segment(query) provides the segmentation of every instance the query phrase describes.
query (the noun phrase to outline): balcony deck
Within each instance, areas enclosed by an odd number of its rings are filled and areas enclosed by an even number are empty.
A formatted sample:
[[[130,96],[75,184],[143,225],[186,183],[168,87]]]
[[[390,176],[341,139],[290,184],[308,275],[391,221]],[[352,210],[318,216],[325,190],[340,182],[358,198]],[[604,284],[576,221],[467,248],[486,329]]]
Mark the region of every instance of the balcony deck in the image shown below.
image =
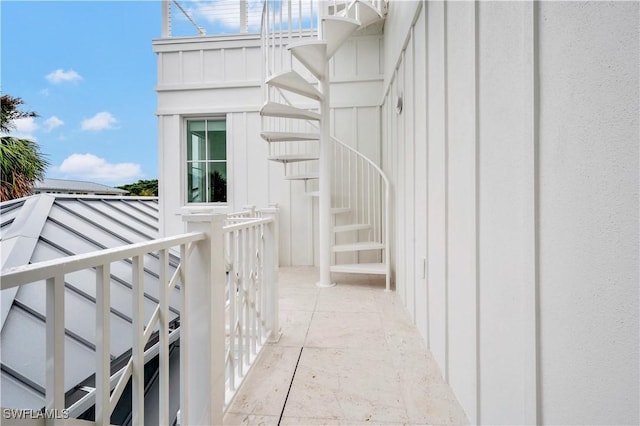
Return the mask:
[[[318,278],[317,268],[280,268],[280,322],[283,334],[278,343],[266,346],[229,408],[224,420],[226,425],[302,425],[327,424],[338,425],[391,424],[468,424],[467,418],[441,373],[406,311],[394,292],[384,293],[384,276],[333,274],[339,285],[321,290],[314,285]]]

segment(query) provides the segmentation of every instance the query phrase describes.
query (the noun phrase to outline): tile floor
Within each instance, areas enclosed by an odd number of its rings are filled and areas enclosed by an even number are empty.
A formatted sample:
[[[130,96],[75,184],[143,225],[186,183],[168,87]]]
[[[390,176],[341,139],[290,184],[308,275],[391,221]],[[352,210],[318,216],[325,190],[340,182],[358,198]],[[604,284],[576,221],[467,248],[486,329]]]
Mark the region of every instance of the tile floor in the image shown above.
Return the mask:
[[[377,276],[332,274],[337,286],[326,289],[316,288],[318,273],[315,267],[280,268],[280,320],[282,336],[278,343],[267,346],[230,406],[224,419],[225,425],[350,425],[381,424],[385,425],[468,424],[468,420],[448,385],[444,382],[439,368],[426,348],[409,316],[394,292],[384,293],[384,280]]]

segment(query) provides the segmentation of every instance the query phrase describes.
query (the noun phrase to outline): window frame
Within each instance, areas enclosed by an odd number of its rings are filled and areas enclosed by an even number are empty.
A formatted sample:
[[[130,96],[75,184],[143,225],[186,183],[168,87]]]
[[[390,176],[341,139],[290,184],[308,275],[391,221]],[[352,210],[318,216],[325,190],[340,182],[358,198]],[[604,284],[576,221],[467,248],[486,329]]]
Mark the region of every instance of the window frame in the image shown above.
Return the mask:
[[[181,175],[182,175],[183,205],[187,207],[190,206],[220,206],[225,207],[230,205],[231,190],[230,169],[229,123],[230,123],[229,117],[225,114],[220,115],[208,115],[184,116],[182,122],[182,129],[181,134],[182,144],[182,158],[181,165],[183,169]],[[224,163],[226,167],[226,201],[213,201],[209,202],[203,201],[189,201],[189,176],[190,164],[195,162],[218,163]],[[190,160],[188,146],[190,142],[189,137],[189,122],[205,121],[205,133],[207,133],[207,121],[225,122],[225,160]],[[205,138],[205,144],[208,158],[208,144]],[[209,187],[208,179],[204,179],[207,185],[207,196]]]

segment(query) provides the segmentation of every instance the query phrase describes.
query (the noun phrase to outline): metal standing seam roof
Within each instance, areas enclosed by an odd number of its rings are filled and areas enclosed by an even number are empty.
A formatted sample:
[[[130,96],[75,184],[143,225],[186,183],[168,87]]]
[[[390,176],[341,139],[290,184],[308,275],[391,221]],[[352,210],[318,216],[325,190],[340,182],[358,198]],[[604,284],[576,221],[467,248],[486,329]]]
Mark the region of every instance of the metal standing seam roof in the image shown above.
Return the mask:
[[[40,192],[50,191],[57,192],[57,191],[73,193],[82,193],[110,195],[123,195],[128,193],[128,191],[92,182],[60,179],[54,179],[46,178],[34,184],[34,188]]]
[[[158,237],[158,200],[152,197],[110,197],[46,194],[40,194],[22,199],[0,203],[0,248],[2,256],[2,269],[154,239]],[[45,371],[45,281],[41,281],[0,292],[0,405],[4,407],[40,409],[44,405]],[[95,311],[96,279],[94,270],[84,270],[65,275],[65,391],[67,395],[95,373]],[[131,261],[125,260],[111,264],[111,355],[113,360],[126,355],[132,345]],[[144,257],[145,321],[149,321],[158,299],[158,258],[149,254]],[[179,288],[175,288],[170,296],[171,322],[179,316]],[[179,261],[177,257],[170,258],[170,274],[174,271]]]

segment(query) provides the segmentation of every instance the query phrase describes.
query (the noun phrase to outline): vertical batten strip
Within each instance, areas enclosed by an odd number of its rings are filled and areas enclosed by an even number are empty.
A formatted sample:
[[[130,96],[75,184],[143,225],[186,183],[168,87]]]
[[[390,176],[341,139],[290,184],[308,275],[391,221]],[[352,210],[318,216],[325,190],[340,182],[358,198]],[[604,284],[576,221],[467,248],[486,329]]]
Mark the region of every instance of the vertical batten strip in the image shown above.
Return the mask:
[[[448,39],[447,10],[448,4],[446,0],[443,4],[443,46],[444,58],[443,62],[444,72],[444,140],[445,146],[444,177],[445,181],[444,200],[444,224],[445,230],[444,237],[445,269],[445,275],[444,279],[445,283],[444,299],[445,313],[445,354],[444,377],[445,381],[449,384],[449,357],[450,341],[449,336],[450,332],[449,327],[449,230],[449,114],[448,110],[449,106],[448,51]]]
[[[144,307],[143,303],[144,291],[144,264],[143,257],[139,255],[132,258],[132,322],[133,334],[132,357],[133,368],[132,373],[132,423],[137,425],[144,424],[144,327]]]
[[[60,410],[65,408],[64,375],[64,367],[65,361],[64,352],[65,336],[64,313],[64,275],[59,274],[54,277],[46,280],[46,395],[45,393],[46,408],[51,409]]]
[[[110,425],[110,419],[111,410],[110,401],[110,331],[110,264],[101,265],[96,268],[96,380],[95,384],[96,392],[95,415],[95,421],[97,425]]]
[[[542,390],[541,377],[540,312],[540,57],[539,39],[540,35],[540,3],[532,1],[526,19],[531,27],[529,31],[531,35],[531,80],[532,110],[530,119],[531,131],[531,146],[530,151],[532,159],[528,177],[532,184],[532,196],[529,201],[532,205],[524,211],[532,211],[531,223],[533,232],[529,236],[529,246],[532,250],[531,274],[532,279],[525,291],[526,309],[524,334],[526,338],[524,371],[526,372],[525,401],[525,422],[533,424],[540,424],[544,422],[541,394]]]
[[[425,210],[426,232],[425,261],[427,262],[425,266],[424,274],[426,285],[426,293],[427,297],[426,306],[426,316],[427,320],[426,337],[426,343],[427,349],[431,350],[431,317],[432,313],[431,304],[432,300],[431,297],[429,265],[430,253],[430,217],[431,213],[430,196],[431,198],[429,181],[430,171],[429,163],[430,159],[430,151],[432,142],[430,138],[430,98],[431,94],[429,89],[430,79],[431,79],[429,58],[430,50],[429,42],[430,42],[428,25],[429,9],[430,6],[428,2],[424,4],[423,10],[425,26],[424,35],[425,48],[424,49],[425,63],[424,61],[426,79],[425,84],[425,132],[427,148],[425,151],[425,156],[424,163],[427,168],[425,187],[427,205]]]
[[[475,91],[474,96],[475,148],[475,176],[475,189],[474,200],[475,222],[475,252],[474,256],[475,260],[475,347],[476,354],[475,359],[476,385],[475,392],[476,396],[475,401],[476,415],[475,424],[481,424],[481,379],[480,322],[481,318],[480,313],[481,306],[480,301],[480,123],[479,108],[480,102],[479,98],[480,94],[479,78],[480,72],[480,41],[479,18],[479,1],[474,1],[474,60],[475,64],[474,81],[474,85]]]
[[[158,418],[159,424],[170,424],[169,413],[169,314],[168,303],[169,283],[170,277],[168,268],[169,258],[168,249],[162,249],[159,252],[159,302],[160,309],[159,324],[159,364],[158,368],[159,382],[159,397]]]

